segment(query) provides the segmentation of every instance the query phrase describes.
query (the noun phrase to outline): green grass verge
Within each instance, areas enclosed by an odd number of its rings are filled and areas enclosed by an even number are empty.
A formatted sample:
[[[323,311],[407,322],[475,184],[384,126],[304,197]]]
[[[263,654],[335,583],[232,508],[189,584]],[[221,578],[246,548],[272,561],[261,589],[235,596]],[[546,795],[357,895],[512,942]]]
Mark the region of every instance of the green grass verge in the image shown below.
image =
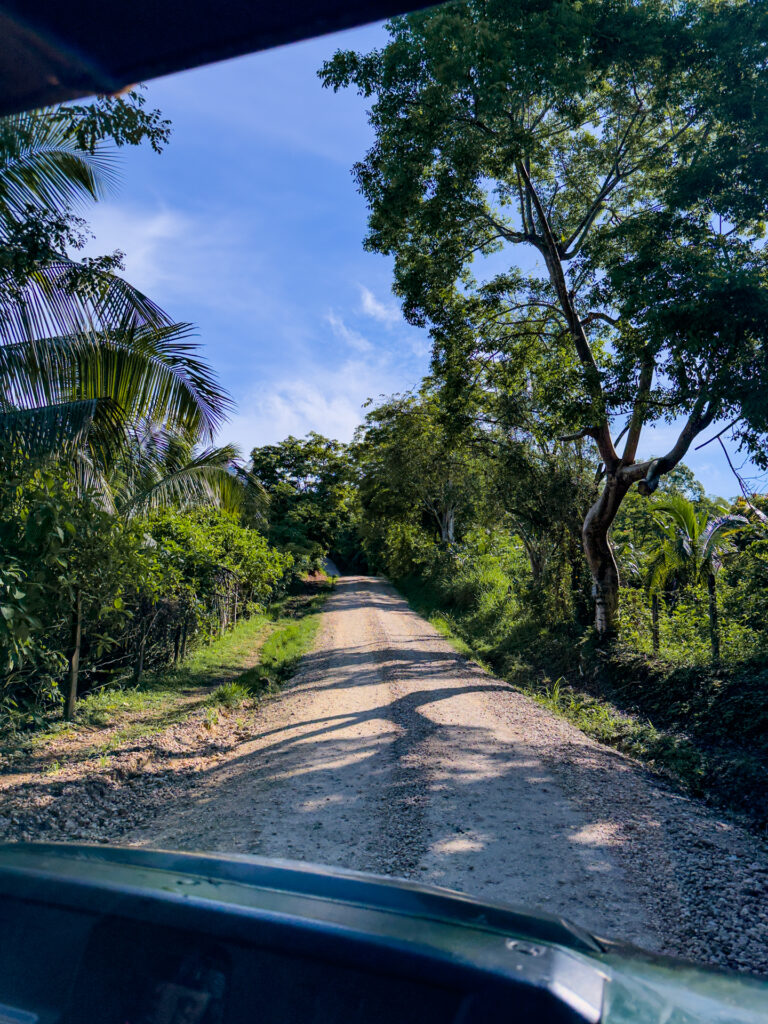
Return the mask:
[[[56,740],[81,740],[94,732],[94,743],[82,751],[81,756],[104,757],[129,740],[159,732],[183,720],[204,704],[232,709],[278,688],[289,678],[310,646],[319,624],[321,607],[332,588],[331,583],[312,586],[311,591],[288,596],[262,614],[242,621],[231,631],[209,645],[195,649],[182,666],[147,673],[139,686],[130,688],[109,688],[84,696],[78,703],[76,719],[73,723],[58,722],[42,730],[8,736],[1,751],[11,760],[33,752]],[[101,729],[111,729],[106,739],[98,735]],[[58,762],[53,762],[50,771],[58,769]],[[258,653],[258,661],[254,665],[254,651]]]
[[[277,691],[295,672],[302,658],[310,649],[320,623],[322,606],[333,587],[333,583],[328,583],[313,595],[302,600],[289,599],[278,608],[274,627],[262,644],[258,664],[247,669],[234,681],[217,688],[209,697],[210,702],[228,707],[236,707],[248,700],[252,700]]]
[[[105,726],[125,712],[147,710],[164,705],[186,693],[213,685],[225,678],[241,671],[253,656],[254,649],[271,627],[270,617],[265,613],[240,622],[233,630],[209,645],[194,650],[182,666],[149,673],[138,687],[126,689],[108,689],[83,697],[77,704],[77,725]]]
[[[728,808],[746,813],[761,826],[765,824],[765,815],[757,795],[765,788],[765,765],[749,752],[710,746],[683,732],[656,726],[645,716],[624,711],[602,695],[588,693],[571,684],[563,675],[553,679],[524,658],[511,658],[508,651],[498,659],[489,652],[487,638],[472,636],[459,616],[451,615],[435,601],[428,588],[418,581],[402,581],[396,584],[413,609],[425,618],[462,654],[472,658],[490,672],[505,680],[527,696],[569,721],[587,735],[633,757],[693,795],[710,799]],[[574,650],[572,662],[577,662],[578,656]]]

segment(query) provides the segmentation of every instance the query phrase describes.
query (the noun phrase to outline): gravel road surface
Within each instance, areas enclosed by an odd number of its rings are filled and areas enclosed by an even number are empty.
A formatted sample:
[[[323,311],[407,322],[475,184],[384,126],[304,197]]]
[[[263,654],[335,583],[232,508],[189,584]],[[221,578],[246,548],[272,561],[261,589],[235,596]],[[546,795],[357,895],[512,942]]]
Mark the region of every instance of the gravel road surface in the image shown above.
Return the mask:
[[[226,751],[199,762],[145,824],[121,829],[120,843],[198,850],[221,850],[300,859],[413,878],[563,915],[597,933],[696,959],[760,972],[768,970],[768,849],[762,840],[714,811],[679,794],[626,757],[600,745],[459,655],[383,581],[367,577],[344,577],[329,600],[314,649],[281,697],[260,706]]]

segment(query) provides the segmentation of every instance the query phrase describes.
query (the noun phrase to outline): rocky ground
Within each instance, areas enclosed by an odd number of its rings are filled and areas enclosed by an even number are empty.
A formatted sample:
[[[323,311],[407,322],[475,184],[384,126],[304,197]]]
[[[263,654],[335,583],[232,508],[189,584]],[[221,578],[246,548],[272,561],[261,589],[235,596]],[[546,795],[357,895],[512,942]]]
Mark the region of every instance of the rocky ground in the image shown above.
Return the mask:
[[[83,756],[53,770],[40,761],[14,765],[0,777],[0,838],[49,839],[245,852],[309,860],[408,877],[561,914],[599,933],[702,961],[768,973],[768,848],[740,824],[678,793],[626,757],[591,740],[577,730],[461,657],[385,583],[367,577],[342,578],[328,603],[315,647],[284,694],[254,707],[221,712],[202,706],[160,733],[128,742],[107,758]]]

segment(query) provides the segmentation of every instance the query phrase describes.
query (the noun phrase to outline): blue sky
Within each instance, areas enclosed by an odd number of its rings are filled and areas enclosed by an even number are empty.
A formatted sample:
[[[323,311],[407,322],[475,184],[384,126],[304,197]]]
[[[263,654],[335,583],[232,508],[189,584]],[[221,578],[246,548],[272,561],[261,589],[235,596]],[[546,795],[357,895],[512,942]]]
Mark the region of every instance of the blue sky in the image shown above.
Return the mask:
[[[147,103],[159,107],[174,125],[170,144],[160,157],[146,149],[121,151],[122,185],[115,196],[101,202],[88,217],[96,237],[90,252],[124,251],[127,277],[179,320],[193,322],[206,355],[237,402],[238,409],[221,436],[249,453],[252,447],[313,430],[347,441],[365,412],[360,407],[367,398],[415,387],[429,365],[427,334],[404,323],[390,291],[391,261],[362,249],[367,212],[349,171],[371,141],[364,100],[350,92],[334,94],[322,88],[315,71],[339,47],[367,50],[384,42],[384,27],[375,25],[156,80],[148,84]],[[734,495],[738,489],[717,444],[686,458],[711,494]],[[663,425],[646,436],[641,454],[660,454],[668,445],[674,429]]]
[[[173,123],[172,141],[160,157],[146,149],[120,152],[122,183],[116,196],[100,203],[88,217],[96,237],[92,251],[122,250],[126,255],[126,276],[181,321],[193,321],[206,354],[239,404],[222,437],[249,449],[313,429],[348,440],[362,416],[361,405],[367,398],[416,386],[430,362],[427,336],[404,323],[390,292],[390,261],[362,251],[366,211],[350,174],[351,165],[365,152],[371,137],[362,100],[350,93],[336,95],[322,88],[315,71],[340,45],[370,49],[386,37],[378,25],[156,80],[147,87],[147,104],[159,107]]]

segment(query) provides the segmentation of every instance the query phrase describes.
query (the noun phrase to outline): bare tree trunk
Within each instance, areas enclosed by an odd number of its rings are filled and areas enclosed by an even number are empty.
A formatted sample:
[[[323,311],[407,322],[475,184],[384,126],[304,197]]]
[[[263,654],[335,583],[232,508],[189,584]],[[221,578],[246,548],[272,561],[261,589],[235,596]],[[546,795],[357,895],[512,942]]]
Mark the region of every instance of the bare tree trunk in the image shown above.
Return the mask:
[[[523,535],[522,540],[525,551],[528,558],[534,585],[538,587],[541,582],[543,574],[544,556],[542,550],[527,538]]]
[[[455,526],[455,512],[452,508],[441,512],[440,521],[441,539],[444,544],[451,544],[454,542]]]
[[[186,615],[182,623],[181,646],[180,656],[182,664],[186,658],[187,649],[188,627],[188,618]]]
[[[593,581],[593,595],[595,602],[595,625],[600,641],[609,640],[615,635],[619,596],[619,574],[609,537],[609,530],[621,503],[631,484],[608,473],[602,494],[587,513],[582,529],[583,546]]]
[[[451,508],[447,510],[441,507],[433,505],[431,509],[434,520],[437,524],[440,542],[447,545],[453,543],[455,532],[455,510]]]
[[[714,572],[708,571],[707,578],[709,604],[710,638],[713,664],[719,664],[720,658],[720,638],[719,621],[717,604],[716,581]]]
[[[80,588],[76,589],[71,622],[72,627],[71,638],[71,650],[69,662],[69,685],[64,714],[65,720],[70,721],[74,718],[77,696],[79,673],[79,668],[82,634],[82,594]]]
[[[219,608],[220,612],[220,636],[223,637],[226,630],[229,600],[229,588],[227,587],[220,598]]]
[[[141,627],[141,633],[136,656],[136,660],[134,664],[133,679],[133,685],[136,686],[140,683],[143,672],[145,656],[146,643],[148,631]]]
[[[660,647],[659,626],[659,598],[657,593],[653,593],[651,600],[652,636],[652,649],[654,654],[658,656]]]
[[[174,651],[173,662],[174,666],[177,666],[179,662],[181,638],[181,626],[177,626],[174,637]]]

